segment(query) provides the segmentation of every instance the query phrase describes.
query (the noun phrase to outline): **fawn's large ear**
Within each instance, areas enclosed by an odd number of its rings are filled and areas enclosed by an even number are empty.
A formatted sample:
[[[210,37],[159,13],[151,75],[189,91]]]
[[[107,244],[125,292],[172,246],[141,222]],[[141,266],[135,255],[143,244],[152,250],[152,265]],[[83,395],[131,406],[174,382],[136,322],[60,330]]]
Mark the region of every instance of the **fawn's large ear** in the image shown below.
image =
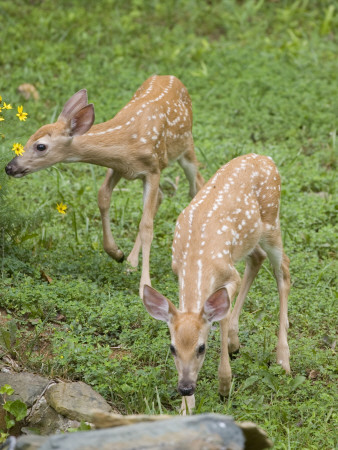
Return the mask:
[[[95,118],[94,105],[90,104],[81,109],[70,119],[69,124],[69,134],[72,136],[81,135],[85,133],[90,129],[94,122]]]
[[[227,290],[226,288],[221,288],[210,295],[208,299],[207,299],[201,312],[202,317],[210,322],[219,321],[226,317],[230,308],[230,301]]]
[[[76,93],[66,102],[60,115],[59,116],[58,120],[62,120],[66,122],[70,121],[76,113],[77,112],[88,104],[87,90],[86,89],[82,89]]]
[[[156,319],[164,321],[167,323],[169,323],[171,317],[177,314],[177,310],[173,303],[164,296],[151,287],[145,284],[143,294],[143,302],[149,314]]]

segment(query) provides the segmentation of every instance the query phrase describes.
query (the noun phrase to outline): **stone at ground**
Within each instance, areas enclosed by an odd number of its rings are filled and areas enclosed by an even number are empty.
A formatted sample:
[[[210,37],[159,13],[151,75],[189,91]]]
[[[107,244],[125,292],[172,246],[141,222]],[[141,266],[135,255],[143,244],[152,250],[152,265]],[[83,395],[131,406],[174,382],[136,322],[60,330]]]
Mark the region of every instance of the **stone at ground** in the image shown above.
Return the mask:
[[[15,436],[23,432],[30,433],[37,431],[41,436],[21,436],[14,446],[15,438],[11,438],[11,443],[3,448],[7,450],[19,449],[32,450],[71,450],[82,449],[93,450],[98,448],[120,450],[158,450],[191,450],[257,450],[273,447],[264,430],[251,422],[235,423],[231,417],[209,414],[184,417],[178,416],[155,416],[139,415],[123,416],[112,412],[109,404],[89,386],[81,382],[67,383],[54,381],[26,372],[20,373],[0,372],[0,387],[7,383],[15,390],[15,394],[6,398],[23,400],[29,408],[25,423],[19,422],[11,431]],[[79,426],[80,421],[93,422],[98,430],[93,431],[61,434],[45,437],[53,433],[60,433]],[[0,423],[4,412],[0,404]]]
[[[26,372],[17,373],[5,372],[0,372],[0,387],[1,387],[7,384],[11,386],[14,390],[14,394],[7,396],[6,394],[6,400],[14,401],[18,399],[24,402],[29,409],[37,399],[41,397],[50,383],[51,381],[38,375]],[[5,418],[5,412],[2,406],[4,402],[4,397],[0,394],[0,429],[6,429]],[[20,434],[21,427],[22,422],[14,424],[16,425],[10,431],[15,435]]]
[[[244,437],[241,430],[230,417],[213,414],[203,414],[194,416],[176,417],[154,423],[149,422],[126,426],[92,431],[72,433],[52,436],[45,441],[35,440],[39,447],[30,445],[29,437],[19,438],[16,449],[35,450],[95,450],[99,449],[106,450],[112,449],[117,450],[220,450],[245,450]]]
[[[8,384],[13,388],[15,392],[12,396],[7,397],[7,399],[12,400],[19,399],[25,403],[27,407],[31,407],[38,397],[42,395],[45,390],[50,383],[50,380],[42,377],[38,375],[26,372],[14,373],[0,372],[0,386]]]
[[[268,437],[267,433],[261,428],[252,422],[235,422],[241,429],[244,435],[245,439],[245,450],[258,450],[268,448],[273,448],[273,443]]]
[[[92,408],[101,410],[105,412],[110,412],[112,408],[105,400],[102,396],[95,391],[89,386],[82,382],[67,383],[61,382],[50,387],[45,395],[48,404],[59,413],[70,419],[82,421],[90,421],[90,415],[89,413]]]
[[[22,429],[22,432],[27,433],[25,434],[37,433],[41,435],[50,435],[54,433],[67,431],[70,428],[76,428],[80,425],[80,421],[71,420],[56,412],[52,407],[47,404],[46,400],[43,396],[33,407],[29,415],[28,420],[28,426]]]
[[[174,416],[166,415],[147,415],[143,414],[129,415],[124,415],[113,413],[109,413],[98,410],[92,410],[90,413],[90,418],[89,422],[93,424],[96,429],[109,428],[120,426],[124,426],[144,422],[152,422],[162,420],[172,419]]]

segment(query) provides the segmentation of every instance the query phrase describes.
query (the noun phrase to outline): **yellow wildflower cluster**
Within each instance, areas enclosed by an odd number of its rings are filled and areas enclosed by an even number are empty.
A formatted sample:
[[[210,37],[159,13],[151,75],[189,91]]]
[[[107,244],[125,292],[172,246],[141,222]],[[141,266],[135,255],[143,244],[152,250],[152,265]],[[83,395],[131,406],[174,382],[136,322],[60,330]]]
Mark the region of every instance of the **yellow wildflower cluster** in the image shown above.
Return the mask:
[[[8,103],[4,102],[2,97],[0,94],[0,122],[4,122],[7,118],[4,114],[5,111],[14,109],[10,103]],[[23,111],[23,107],[22,105],[17,107],[17,109],[18,113],[16,115],[20,121],[26,121],[28,115],[29,114]],[[24,151],[24,149],[22,145],[18,143],[14,143],[12,149],[16,155],[22,155]],[[5,138],[4,134],[0,132],[0,137]]]
[[[28,115],[26,112],[23,112],[23,106],[18,106],[18,114],[15,115],[19,118],[20,121],[25,121]]]
[[[0,121],[4,121],[5,119],[5,117],[3,115],[3,111],[13,109],[12,105],[5,102],[2,102],[3,99],[1,95],[0,96]],[[20,121],[24,121],[27,119],[28,113],[27,113],[23,111],[23,107],[22,105],[17,107],[18,114],[16,114]]]
[[[24,148],[22,144],[18,143],[14,143],[12,148],[12,152],[13,150],[17,156],[21,156],[24,152]]]
[[[61,202],[56,206],[57,211],[61,214],[66,214],[67,205],[66,205]]]

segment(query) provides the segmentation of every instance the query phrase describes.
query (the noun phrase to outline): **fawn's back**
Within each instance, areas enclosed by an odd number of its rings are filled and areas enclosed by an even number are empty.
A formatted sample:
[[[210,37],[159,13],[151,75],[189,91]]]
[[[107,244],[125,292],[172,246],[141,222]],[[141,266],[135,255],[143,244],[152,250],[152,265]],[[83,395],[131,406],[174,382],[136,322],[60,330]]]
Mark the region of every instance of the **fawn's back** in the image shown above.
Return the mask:
[[[261,239],[269,239],[269,232],[279,226],[280,176],[276,167],[271,158],[261,155],[249,154],[233,159],[220,169],[216,173],[197,194],[190,204],[178,217],[173,244],[173,269],[181,278],[194,279],[216,277],[219,269],[221,279],[224,280],[224,270],[232,270],[227,263],[234,264],[252,251]],[[187,284],[198,287],[198,283]]]

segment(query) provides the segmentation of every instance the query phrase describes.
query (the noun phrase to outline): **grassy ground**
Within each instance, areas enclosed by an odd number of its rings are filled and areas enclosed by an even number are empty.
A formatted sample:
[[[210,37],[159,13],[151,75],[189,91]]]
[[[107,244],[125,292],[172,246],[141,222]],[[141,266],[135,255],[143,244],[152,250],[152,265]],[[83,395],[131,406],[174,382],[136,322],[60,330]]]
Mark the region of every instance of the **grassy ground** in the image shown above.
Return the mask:
[[[130,272],[125,264],[119,266],[104,253],[101,243],[101,224],[95,196],[106,170],[81,164],[61,165],[19,180],[5,178],[2,166],[11,159],[13,142],[24,142],[41,124],[54,121],[68,97],[83,86],[88,89],[90,102],[95,104],[97,122],[111,118],[128,100],[139,85],[152,73],[175,74],[187,85],[193,101],[195,147],[206,180],[231,157],[251,152],[272,155],[280,170],[283,182],[281,219],[285,249],[291,261],[292,286],[289,303],[291,365],[293,377],[287,377],[275,363],[276,332],[278,327],[278,293],[268,263],[264,265],[248,297],[240,322],[241,350],[232,363],[234,380],[230,397],[222,402],[217,395],[217,372],[219,349],[219,326],[212,329],[205,363],[201,372],[196,394],[198,412],[218,412],[233,415],[236,420],[253,420],[266,429],[278,449],[333,449],[337,444],[334,433],[336,423],[335,332],[337,323],[336,258],[337,228],[336,173],[337,63],[337,12],[332,1],[237,1],[231,0],[200,2],[191,0],[145,1],[58,1],[6,1],[0,0],[2,50],[0,54],[1,94],[5,102],[23,106],[29,116],[25,123],[16,119],[0,122],[0,132],[6,135],[0,144],[1,276],[0,280],[1,330],[0,356],[10,356],[19,366],[48,375],[83,380],[99,391],[121,412],[174,412],[181,401],[176,390],[177,375],[170,352],[167,327],[149,317],[137,295],[140,271]],[[188,187],[181,170],[175,164],[164,172],[161,184],[166,195],[155,221],[155,235],[151,256],[152,285],[177,302],[177,282],[171,271],[171,244],[176,217],[188,202]],[[131,250],[141,213],[142,183],[121,182],[114,193],[111,210],[113,234],[126,254]],[[16,90],[21,83],[31,83],[38,89],[40,100],[24,100]],[[55,208],[60,201],[68,205],[67,215],[61,216]],[[171,185],[179,174],[180,179],[176,193]]]

